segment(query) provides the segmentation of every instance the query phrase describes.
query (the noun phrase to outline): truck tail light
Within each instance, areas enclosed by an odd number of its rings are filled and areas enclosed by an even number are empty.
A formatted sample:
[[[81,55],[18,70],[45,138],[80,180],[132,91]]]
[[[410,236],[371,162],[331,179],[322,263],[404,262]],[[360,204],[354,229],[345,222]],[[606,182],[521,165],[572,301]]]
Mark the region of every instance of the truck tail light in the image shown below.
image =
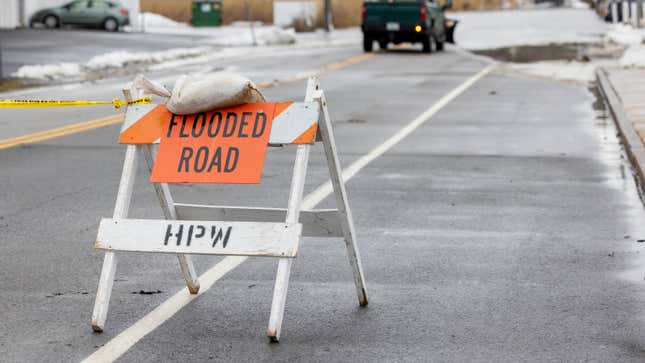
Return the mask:
[[[122,7],[120,9],[119,7],[119,12],[124,15],[127,15],[128,14],[128,10],[126,8]]]
[[[420,14],[422,22],[427,20],[427,8],[426,4],[422,4],[424,5],[421,5]]]
[[[362,6],[362,19],[365,20],[366,18],[366,6],[364,3]]]

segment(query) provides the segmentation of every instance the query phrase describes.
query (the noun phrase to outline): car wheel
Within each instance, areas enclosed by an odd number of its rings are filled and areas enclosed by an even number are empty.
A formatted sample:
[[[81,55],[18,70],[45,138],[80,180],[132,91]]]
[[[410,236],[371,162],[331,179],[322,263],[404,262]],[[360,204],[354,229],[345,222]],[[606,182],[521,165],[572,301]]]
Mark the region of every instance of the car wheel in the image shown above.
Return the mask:
[[[60,25],[59,18],[54,15],[47,15],[43,20],[43,22],[46,28],[52,29],[53,28],[58,28]]]
[[[423,52],[426,53],[431,53],[432,51],[432,41],[433,37],[434,36],[430,35],[422,41],[423,48]]]
[[[373,48],[373,44],[374,40],[370,37],[366,35],[365,34],[363,41],[363,48],[365,52],[372,52]]]
[[[116,19],[112,18],[108,18],[104,21],[103,25],[103,29],[110,32],[114,32],[118,30],[119,26],[118,22]]]
[[[388,42],[385,40],[380,40],[379,42],[379,46],[381,50],[387,50],[387,48]]]

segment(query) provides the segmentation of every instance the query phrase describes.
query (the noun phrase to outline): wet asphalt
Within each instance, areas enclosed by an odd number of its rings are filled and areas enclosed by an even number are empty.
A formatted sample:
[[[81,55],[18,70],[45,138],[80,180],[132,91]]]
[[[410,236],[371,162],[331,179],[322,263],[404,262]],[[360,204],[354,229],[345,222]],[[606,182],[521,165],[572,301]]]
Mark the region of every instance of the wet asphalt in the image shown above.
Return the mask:
[[[369,308],[359,309],[342,240],[303,239],[292,273],[281,342],[271,345],[265,337],[277,261],[264,258],[250,259],[120,357],[121,362],[198,361],[643,361],[645,334],[642,318],[645,276],[636,269],[642,264],[643,208],[613,127],[587,86],[504,74],[496,71],[483,78],[402,142],[357,174],[347,185],[371,298]],[[0,151],[0,355],[5,362],[82,360],[183,287],[175,257],[127,254],[120,259],[106,331],[99,336],[88,327],[103,254],[92,249],[100,217],[111,216],[125,148],[116,144],[118,125],[29,145]],[[344,167],[377,146],[456,87],[486,66],[487,62],[453,49],[429,56],[410,51],[392,51],[321,77],[329,100],[341,159]],[[270,149],[260,186],[172,186],[175,201],[277,207],[286,206],[293,148]],[[238,61],[231,65],[241,72],[263,69],[259,77],[318,67],[323,63],[359,54],[358,49],[334,48],[325,51]],[[141,166],[131,208],[131,217],[160,218],[161,214]],[[306,194],[327,179],[321,146],[313,148]],[[297,100],[303,97],[304,81],[269,88],[266,92],[271,100]],[[116,82],[71,91],[110,95],[119,87]],[[201,273],[221,259],[196,257],[197,268]],[[37,113],[33,120],[45,126],[47,118]],[[332,197],[318,207],[333,207]],[[15,131],[19,126],[8,122],[4,127]]]

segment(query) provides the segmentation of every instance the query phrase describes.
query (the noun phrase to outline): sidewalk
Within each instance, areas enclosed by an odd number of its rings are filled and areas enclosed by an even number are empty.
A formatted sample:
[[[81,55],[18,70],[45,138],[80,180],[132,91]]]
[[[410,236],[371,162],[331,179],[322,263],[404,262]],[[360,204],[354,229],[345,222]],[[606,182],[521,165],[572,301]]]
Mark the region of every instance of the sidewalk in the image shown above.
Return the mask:
[[[645,69],[603,68],[599,68],[596,72],[599,87],[609,107],[610,112],[619,130],[626,151],[638,176],[641,191],[645,193]]]

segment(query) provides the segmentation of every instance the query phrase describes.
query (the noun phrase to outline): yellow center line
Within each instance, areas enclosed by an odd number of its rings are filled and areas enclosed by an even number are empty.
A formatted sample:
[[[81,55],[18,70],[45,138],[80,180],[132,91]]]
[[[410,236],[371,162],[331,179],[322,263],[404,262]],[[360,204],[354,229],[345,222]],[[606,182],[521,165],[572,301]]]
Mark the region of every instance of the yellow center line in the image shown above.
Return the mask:
[[[110,116],[79,123],[64,126],[57,128],[47,130],[4,140],[0,140],[0,149],[6,149],[20,145],[33,143],[55,138],[86,131],[115,124],[122,123],[124,118],[124,114],[118,114]]]
[[[39,132],[8,139],[0,140],[0,150],[15,147],[21,145],[33,143],[87,131],[123,122],[124,114],[119,114],[88,121],[64,126]],[[343,60],[331,63],[322,67],[315,72],[306,73],[282,80],[278,80],[271,82],[262,83],[258,85],[261,88],[270,88],[279,85],[304,80],[311,76],[338,70],[365,61],[374,57],[377,53],[366,53],[347,58]]]

